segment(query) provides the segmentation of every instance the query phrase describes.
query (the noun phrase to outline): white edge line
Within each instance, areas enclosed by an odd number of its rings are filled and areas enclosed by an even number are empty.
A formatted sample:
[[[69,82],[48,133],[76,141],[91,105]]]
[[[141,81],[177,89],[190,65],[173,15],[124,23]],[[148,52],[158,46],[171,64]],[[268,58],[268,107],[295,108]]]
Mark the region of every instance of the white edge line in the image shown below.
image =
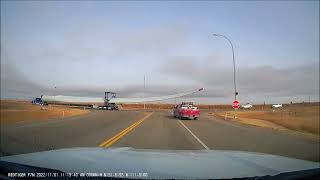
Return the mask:
[[[178,120],[182,125],[182,127],[183,125],[185,129],[186,128],[193,137],[207,150],[210,150],[210,148],[203,143],[189,128],[183,123],[179,120]]]

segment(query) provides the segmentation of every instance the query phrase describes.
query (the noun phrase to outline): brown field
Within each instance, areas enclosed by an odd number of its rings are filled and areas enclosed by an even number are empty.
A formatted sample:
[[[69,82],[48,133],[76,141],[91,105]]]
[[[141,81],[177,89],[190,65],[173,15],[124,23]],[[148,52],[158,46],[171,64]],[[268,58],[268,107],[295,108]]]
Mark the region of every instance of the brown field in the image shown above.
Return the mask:
[[[252,110],[238,110],[236,113],[236,119],[234,119],[234,111],[228,111],[216,112],[215,114],[225,119],[237,121],[243,123],[265,127],[269,127],[277,129],[281,128],[281,127],[296,131],[314,134],[315,135],[319,135],[320,131],[319,109],[320,109],[319,103],[304,104],[296,104],[284,105],[284,107],[280,109],[272,109],[268,106],[263,107],[263,105],[256,107]]]
[[[33,105],[29,102],[25,101],[23,101],[1,100],[1,123],[7,123],[21,121],[35,120],[58,119],[65,117],[67,117],[84,114],[91,112],[89,110],[85,110],[78,108],[73,108],[66,106],[61,106],[49,105],[47,106]]]

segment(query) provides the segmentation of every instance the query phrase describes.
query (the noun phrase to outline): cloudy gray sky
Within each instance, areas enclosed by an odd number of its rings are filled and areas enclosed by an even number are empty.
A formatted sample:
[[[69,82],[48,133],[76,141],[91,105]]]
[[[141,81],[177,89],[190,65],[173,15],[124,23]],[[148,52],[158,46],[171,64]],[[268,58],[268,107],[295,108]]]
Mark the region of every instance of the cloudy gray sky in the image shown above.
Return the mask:
[[[69,1],[27,1],[1,1],[1,98],[30,98],[44,94],[55,94],[102,97],[105,90],[116,91],[119,97],[153,96],[164,95],[204,87],[206,91],[180,100],[193,100],[197,103],[230,103],[233,99],[233,72],[231,47],[225,39],[213,37],[212,33],[224,34],[232,40],[235,50],[237,83],[240,102],[262,103],[307,101],[310,97],[312,101],[319,101],[319,1],[278,1],[265,2],[259,1],[213,2],[165,2],[126,1],[122,2],[96,1],[91,2]],[[143,79],[146,75],[146,89],[143,88]]]

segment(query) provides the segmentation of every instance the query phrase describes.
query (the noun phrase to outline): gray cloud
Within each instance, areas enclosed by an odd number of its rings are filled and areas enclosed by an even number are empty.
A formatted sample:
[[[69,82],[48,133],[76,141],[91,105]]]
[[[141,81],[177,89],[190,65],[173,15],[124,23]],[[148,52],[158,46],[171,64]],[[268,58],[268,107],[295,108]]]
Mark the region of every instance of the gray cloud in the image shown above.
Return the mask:
[[[111,38],[112,46],[112,50],[115,55],[127,55],[138,54],[142,55],[155,53],[158,54],[169,53],[170,49],[179,45],[186,41],[188,32],[186,27],[183,27],[180,23],[175,25],[168,26],[150,27],[142,30],[140,29],[121,32],[114,33],[114,34]]]
[[[262,92],[271,93],[275,95],[315,95],[319,94],[319,66],[318,62],[313,64],[307,64],[294,67],[282,68],[277,68],[270,66],[264,66],[252,68],[244,68],[239,75],[239,82],[240,86],[245,92],[252,93],[257,93]]]
[[[35,96],[37,96],[42,92],[44,91],[44,88],[35,83],[28,78],[21,72],[18,69],[11,61],[10,63],[10,59],[6,53],[2,50],[1,51],[1,98],[31,98]]]
[[[219,60],[213,56],[201,57],[175,57],[161,66],[156,70],[171,78],[179,78],[184,79],[174,85],[147,85],[145,90],[142,85],[132,85],[120,87],[69,87],[45,88],[39,85],[28,78],[12,63],[6,53],[2,53],[1,58],[1,97],[12,98],[18,97],[21,98],[31,98],[43,94],[56,95],[60,94],[67,95],[103,97],[105,91],[112,91],[117,92],[118,97],[148,97],[166,95],[190,90],[202,87],[204,87],[205,91],[187,97],[192,98],[198,98],[213,101],[220,99],[219,102],[224,102],[221,100],[232,97],[233,92],[232,63],[229,68],[221,65]],[[270,66],[245,67],[241,66],[237,67],[237,81],[238,89],[240,96],[248,98],[260,97],[260,103],[265,96],[272,97],[301,96],[308,96],[319,97],[319,63],[307,64],[293,67],[281,68],[277,68]]]
[[[127,30],[124,28],[118,29],[114,26],[110,25],[104,25],[92,24],[84,26],[79,26],[79,25],[67,28],[69,30],[53,41],[48,40],[32,46],[38,49],[33,49],[27,53],[32,53],[27,56],[35,62],[44,60],[55,63],[60,62],[64,63],[71,62],[86,62],[97,58],[103,61],[115,61],[127,57],[134,60],[138,60],[142,58],[134,58],[134,56],[140,56],[144,57],[148,55],[157,55],[161,54],[165,56],[170,53],[170,49],[175,48],[183,43],[187,41],[189,30],[189,28],[184,24],[175,23],[177,24],[154,26]]]
[[[317,96],[319,95],[319,63],[314,63],[312,64],[306,64],[293,67],[279,68],[271,66],[258,66],[254,67],[244,66],[237,66],[236,72],[238,91],[241,94],[246,96],[252,94],[261,95],[266,94],[276,96],[312,95]],[[232,94],[233,90],[233,74],[232,63],[230,67],[222,66],[215,62],[215,59],[206,58],[201,60],[199,57],[174,57],[160,67],[159,71],[170,76],[174,76],[184,78],[186,82],[191,80],[205,84],[206,87],[220,95],[225,96]],[[211,97],[210,93],[206,96]]]

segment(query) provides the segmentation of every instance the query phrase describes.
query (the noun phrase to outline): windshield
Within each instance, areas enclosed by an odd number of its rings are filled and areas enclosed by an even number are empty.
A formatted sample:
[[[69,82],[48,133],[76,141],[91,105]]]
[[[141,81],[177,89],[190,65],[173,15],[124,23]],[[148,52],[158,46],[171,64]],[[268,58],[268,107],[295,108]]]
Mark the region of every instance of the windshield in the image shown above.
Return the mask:
[[[1,137],[0,160],[7,162],[71,173],[107,173],[125,173],[118,175],[129,178],[173,178],[189,179],[258,177],[313,169],[320,162],[319,77],[319,1],[285,1],[281,2],[239,1],[230,2],[216,1],[52,1],[1,1]]]

